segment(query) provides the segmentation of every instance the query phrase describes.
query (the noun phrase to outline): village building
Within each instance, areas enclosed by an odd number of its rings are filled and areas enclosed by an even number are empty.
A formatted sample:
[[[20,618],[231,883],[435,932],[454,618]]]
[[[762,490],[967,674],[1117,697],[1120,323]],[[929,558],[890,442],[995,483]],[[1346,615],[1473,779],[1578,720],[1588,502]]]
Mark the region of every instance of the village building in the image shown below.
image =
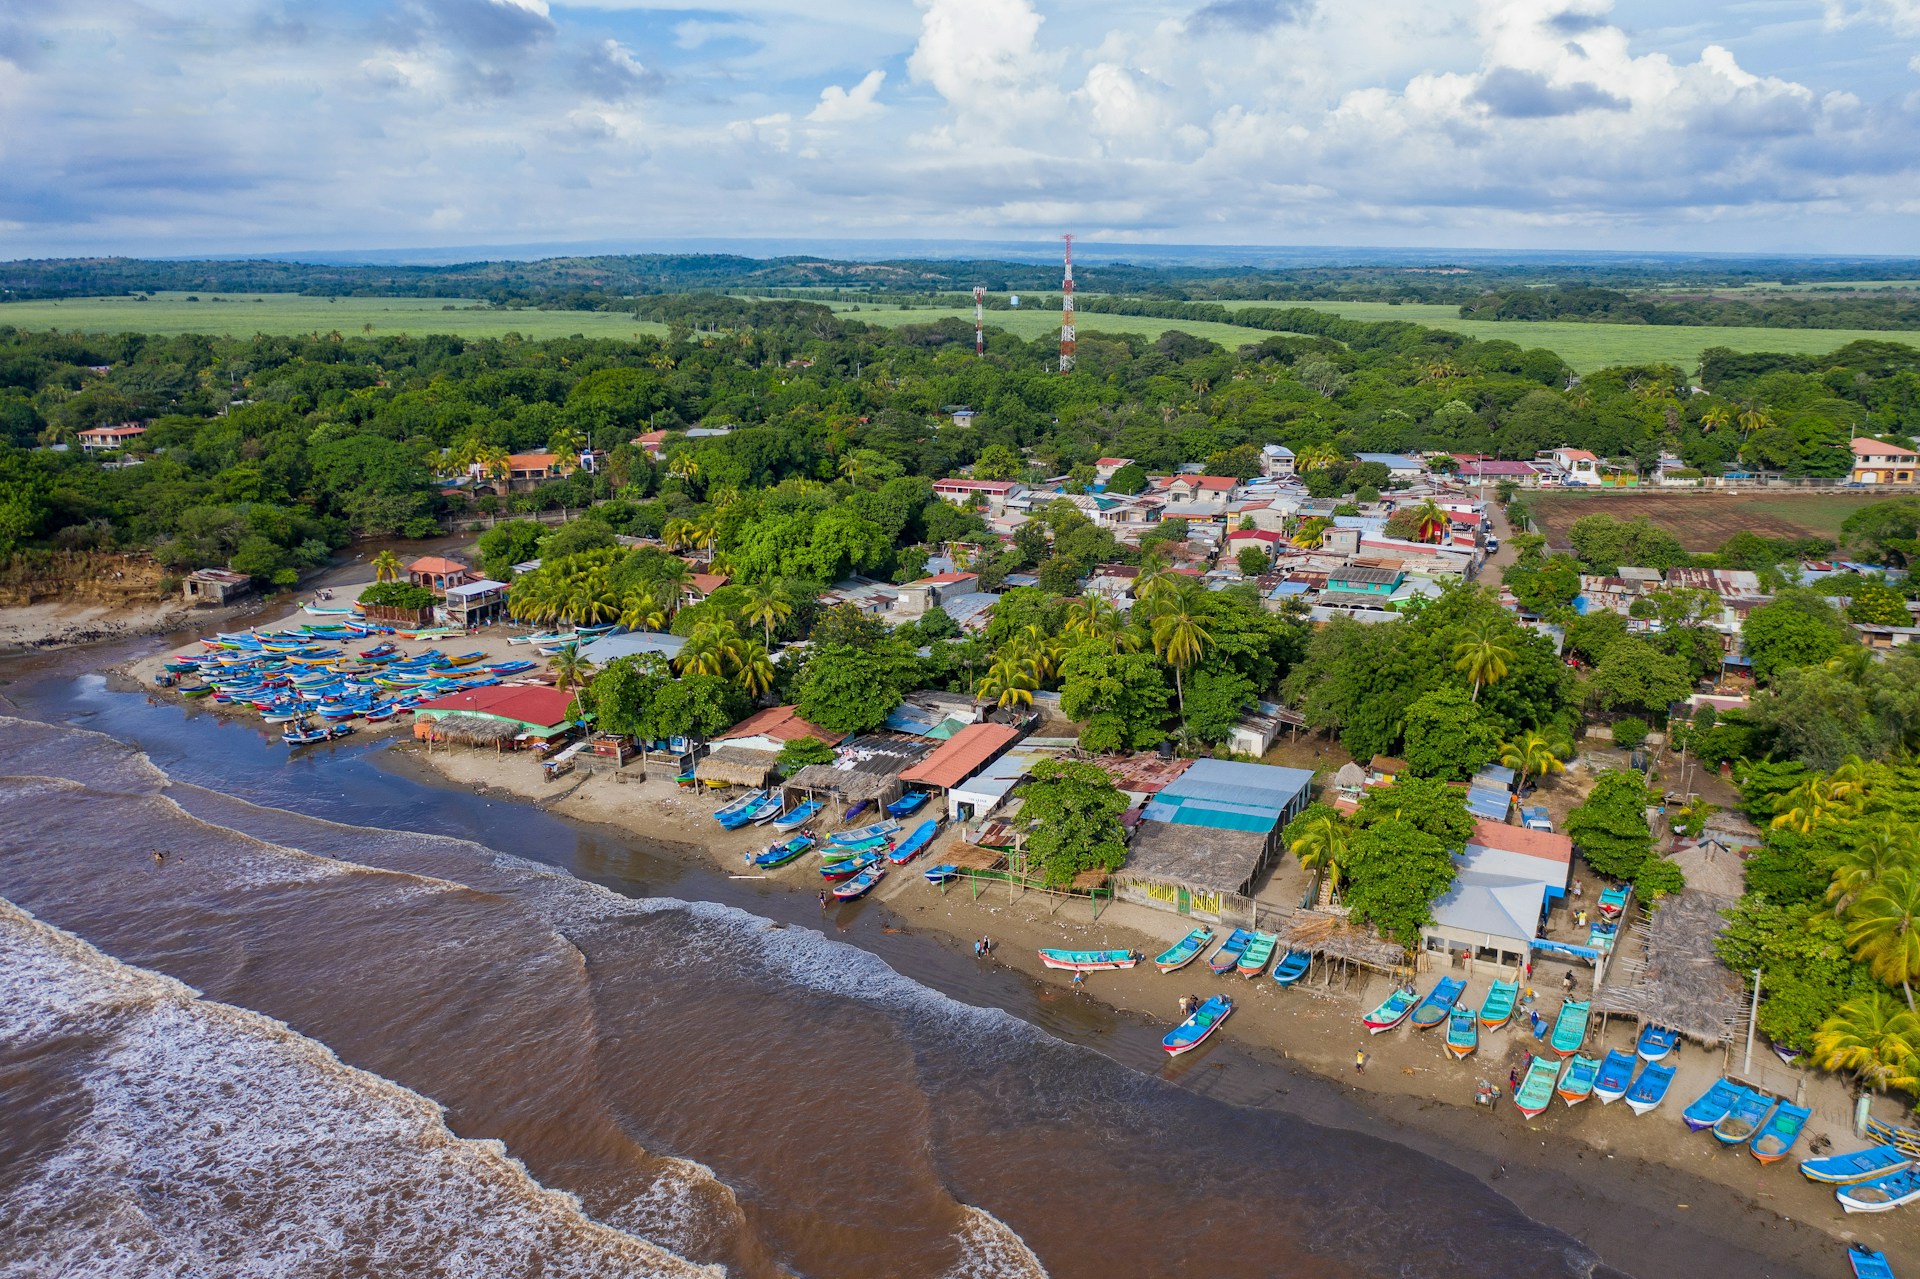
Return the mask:
[[[1538,456],[1535,461],[1544,461],[1560,481],[1569,484],[1598,484],[1601,480],[1600,461],[1596,455],[1585,449],[1563,447],[1548,451]]]
[[[493,686],[463,690],[421,702],[415,709],[415,735],[425,740],[494,745],[496,749],[527,744],[547,744],[575,727],[568,713],[574,695],[549,686],[528,684]]]
[[[714,592],[727,585],[730,579],[727,574],[697,571],[689,575],[682,591],[680,604],[684,607],[689,607],[705,602]]]
[[[944,797],[948,819],[956,825],[987,818],[1043,754],[1036,751],[1009,751],[1023,734],[1017,726],[995,722],[978,722],[961,728],[900,776],[903,782]]]
[[[1547,909],[1565,896],[1571,877],[1572,842],[1566,836],[1480,819],[1471,840],[1455,858],[1457,872],[1454,884],[1433,905],[1434,921],[1422,930],[1422,948],[1470,974],[1491,969],[1495,976],[1517,976],[1533,956]]]
[[[221,606],[252,591],[252,580],[249,575],[224,568],[202,568],[190,573],[182,582],[183,597],[191,605]]]
[[[1116,472],[1126,466],[1133,464],[1133,459],[1127,458],[1110,458],[1104,457],[1097,460],[1095,467],[1097,483],[1104,485],[1110,482]]]
[[[407,567],[411,584],[429,590],[439,599],[444,599],[449,588],[477,580],[479,575],[459,561],[437,556],[426,556],[412,561]]]
[[[1010,500],[1024,495],[1027,491],[1024,485],[1013,482],[950,478],[936,482],[933,486],[933,495],[961,508],[981,507],[996,515],[1004,515]]]
[[[935,607],[944,607],[960,596],[978,593],[979,579],[978,574],[957,571],[937,574],[896,587],[898,593],[892,609],[893,621],[901,623],[917,620]]]
[[[1312,771],[1198,758],[1148,801],[1133,834],[1127,864],[1114,877],[1116,898],[1204,920],[1247,927],[1254,921],[1253,882],[1268,868],[1278,849],[1280,830],[1311,801]]]
[[[563,474],[557,454],[545,451],[510,454],[507,460],[509,482],[525,488]]]
[[[596,668],[603,668],[610,662],[629,657],[654,655],[669,661],[676,658],[687,642],[685,638],[665,633],[639,631],[608,634],[578,646],[579,657],[591,662]]]
[[[1236,495],[1240,482],[1231,477],[1196,474],[1151,477],[1152,491],[1165,500],[1164,513],[1166,517],[1196,517],[1205,518],[1223,515]]]
[[[1273,479],[1291,477],[1296,474],[1296,456],[1293,450],[1278,444],[1264,445],[1261,452],[1262,473],[1266,478]]]
[[[1508,480],[1525,487],[1536,486],[1541,475],[1539,470],[1533,463],[1495,459],[1468,459],[1459,455],[1454,455],[1461,460],[1455,476],[1461,480],[1473,483],[1484,483]]]
[[[1410,483],[1426,477],[1427,469],[1424,459],[1408,455],[1376,452],[1364,452],[1355,454],[1356,461],[1363,464],[1375,463],[1386,467],[1392,479]]]
[[[83,451],[89,453],[123,449],[146,433],[146,427],[132,422],[93,428],[78,432],[77,439]]]
[[[506,620],[508,609],[508,587],[506,583],[482,579],[446,587],[441,609],[448,625],[469,629]]]
[[[788,742],[809,736],[836,748],[847,735],[819,728],[800,717],[795,706],[785,705],[762,709],[712,739],[710,752],[696,763],[694,776],[703,781],[753,787],[766,786],[777,770],[778,751]]]
[[[879,808],[901,797],[907,785],[901,777],[935,749],[935,744],[926,738],[894,732],[881,732],[858,735],[841,743],[832,762],[803,766],[781,785],[790,806],[807,799],[836,802],[845,812],[863,803]]]
[[[918,690],[905,695],[900,705],[890,712],[886,722],[886,728],[940,742],[948,740],[966,726],[980,722],[983,717],[983,708],[976,700],[961,695],[935,690]]]
[[[1851,481],[1857,484],[1911,484],[1920,470],[1920,451],[1863,437],[1856,437],[1850,442],[1853,458]]]

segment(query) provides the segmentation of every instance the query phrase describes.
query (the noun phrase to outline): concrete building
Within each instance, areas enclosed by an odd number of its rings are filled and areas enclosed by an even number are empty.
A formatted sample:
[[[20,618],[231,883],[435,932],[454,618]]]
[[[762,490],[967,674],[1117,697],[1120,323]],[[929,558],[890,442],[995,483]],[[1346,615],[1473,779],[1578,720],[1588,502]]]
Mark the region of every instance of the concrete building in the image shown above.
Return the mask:
[[[146,427],[133,423],[122,423],[117,425],[92,428],[78,433],[78,441],[83,451],[89,453],[123,449],[146,433]]]
[[[505,583],[483,579],[450,586],[446,589],[442,608],[448,625],[469,628],[496,623],[506,618],[508,605],[508,587]]]
[[[1261,456],[1263,475],[1269,479],[1292,477],[1296,472],[1296,455],[1291,449],[1279,444],[1263,445]]]
[[[1408,455],[1371,452],[1355,454],[1357,463],[1375,463],[1385,466],[1393,479],[1410,482],[1423,478],[1427,470],[1424,459]]]
[[[408,565],[409,579],[413,585],[423,587],[433,592],[437,598],[444,598],[449,588],[476,580],[480,576],[462,562],[442,557],[428,556],[419,558]]]
[[[1200,758],[1157,792],[1146,805],[1132,842],[1128,862],[1114,877],[1116,897],[1197,918],[1239,925],[1252,923],[1254,884],[1278,851],[1280,830],[1311,801],[1312,771]]]
[[[1851,442],[1853,461],[1851,481],[1858,484],[1912,484],[1920,467],[1920,451],[1864,437],[1856,437]]]
[[[246,574],[223,568],[201,568],[188,575],[182,582],[183,596],[188,603],[195,605],[222,606],[230,601],[251,591],[251,578]]]
[[[664,633],[646,632],[621,632],[600,637],[578,647],[579,655],[598,668],[621,658],[653,654],[670,661],[683,649],[687,641],[682,637]]]

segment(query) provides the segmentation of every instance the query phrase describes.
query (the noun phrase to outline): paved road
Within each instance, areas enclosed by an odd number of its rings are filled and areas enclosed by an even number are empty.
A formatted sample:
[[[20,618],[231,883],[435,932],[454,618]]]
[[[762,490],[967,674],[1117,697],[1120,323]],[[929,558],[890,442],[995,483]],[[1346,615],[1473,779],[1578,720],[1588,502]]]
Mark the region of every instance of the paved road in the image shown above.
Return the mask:
[[[1507,567],[1516,562],[1517,554],[1512,541],[1513,530],[1498,503],[1489,497],[1485,507],[1489,530],[1500,542],[1500,549],[1489,558],[1476,581],[1489,586],[1497,593],[1501,587]]]

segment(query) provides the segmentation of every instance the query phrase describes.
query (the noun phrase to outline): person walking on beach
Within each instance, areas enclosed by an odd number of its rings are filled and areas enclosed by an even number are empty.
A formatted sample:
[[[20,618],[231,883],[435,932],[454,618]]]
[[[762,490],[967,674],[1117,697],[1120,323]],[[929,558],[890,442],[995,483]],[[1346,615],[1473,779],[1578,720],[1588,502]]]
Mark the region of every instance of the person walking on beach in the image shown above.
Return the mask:
[[[1563,987],[1566,994],[1570,996],[1573,992],[1575,987],[1575,975],[1570,968],[1564,975],[1563,980]]]
[[[1517,1094],[1520,1084],[1520,1076],[1517,1069],[1510,1069],[1509,1075],[1510,1091]]]
[[[823,888],[819,893],[819,902],[821,911],[823,915],[827,911],[829,900],[829,894],[827,890]]]
[[[1365,1070],[1368,1054],[1363,1050],[1356,1050],[1355,1062],[1356,1074],[1363,1075]]]

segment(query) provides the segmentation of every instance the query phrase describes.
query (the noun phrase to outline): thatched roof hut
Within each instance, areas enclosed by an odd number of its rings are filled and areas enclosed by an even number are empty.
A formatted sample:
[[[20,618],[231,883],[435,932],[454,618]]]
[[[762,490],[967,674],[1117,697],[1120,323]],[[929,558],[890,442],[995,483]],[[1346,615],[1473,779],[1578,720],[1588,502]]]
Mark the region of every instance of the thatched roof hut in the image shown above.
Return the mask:
[[[815,764],[803,767],[786,780],[785,786],[793,790],[830,793],[849,803],[869,800],[880,802],[897,798],[902,788],[897,776],[841,767],[836,764]]]
[[[778,756],[773,752],[754,750],[742,747],[725,746],[715,750],[697,762],[694,775],[700,780],[752,787],[763,787],[774,773]]]
[[[442,716],[434,720],[420,722],[425,729],[423,736],[430,742],[436,741],[467,745],[500,747],[513,741],[523,729],[521,724],[488,716],[454,713]]]
[[[1384,938],[1371,927],[1356,924],[1343,915],[1311,910],[1302,910],[1285,917],[1276,928],[1279,948],[1304,950],[1323,958],[1339,960],[1382,971],[1393,972],[1405,967],[1405,949],[1397,943]]]
[[[1366,771],[1355,762],[1349,761],[1336,772],[1333,779],[1337,789],[1358,791],[1364,787],[1367,777]]]
[[[1714,941],[1727,924],[1722,912],[1734,905],[1736,899],[1691,889],[1669,896],[1629,930],[1639,944],[1636,958],[1622,958],[1618,948],[1608,982],[1594,995],[1593,1008],[1604,1013],[1626,1015],[1671,1029],[1710,1048],[1729,1041],[1740,1033],[1747,1014],[1746,987],[1740,977],[1727,969],[1714,954]]]

